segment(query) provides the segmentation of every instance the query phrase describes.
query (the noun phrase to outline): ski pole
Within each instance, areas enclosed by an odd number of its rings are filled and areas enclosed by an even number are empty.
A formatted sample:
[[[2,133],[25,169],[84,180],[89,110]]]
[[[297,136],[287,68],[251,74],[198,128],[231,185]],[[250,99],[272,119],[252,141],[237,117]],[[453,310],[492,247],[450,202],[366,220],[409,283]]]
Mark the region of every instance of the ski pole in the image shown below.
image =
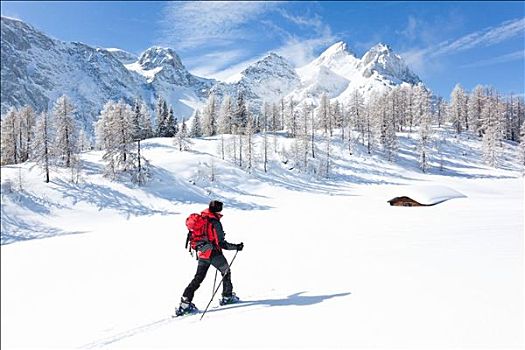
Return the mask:
[[[209,302],[200,319],[201,320],[202,320],[210,305],[215,295],[221,286],[222,283],[224,278],[224,276],[227,274],[223,275],[221,280],[220,281],[211,298]],[[231,262],[229,263],[228,268],[228,274],[230,271],[230,269],[239,251],[237,250]]]
[[[212,294],[215,289],[216,283],[216,282],[218,271],[218,269],[216,269],[214,281],[212,290]]]

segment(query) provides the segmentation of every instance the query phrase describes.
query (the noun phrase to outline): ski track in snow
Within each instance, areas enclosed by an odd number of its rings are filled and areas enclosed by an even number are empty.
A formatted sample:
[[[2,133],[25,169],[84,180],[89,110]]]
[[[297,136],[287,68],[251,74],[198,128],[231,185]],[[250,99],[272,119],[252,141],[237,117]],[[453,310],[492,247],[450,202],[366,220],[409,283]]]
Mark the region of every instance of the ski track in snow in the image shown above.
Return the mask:
[[[140,333],[146,332],[151,330],[156,329],[170,323],[176,319],[172,317],[167,318],[163,319],[149,323],[145,325],[139,326],[129,330],[120,332],[114,335],[100,339],[79,347],[81,349],[90,349],[101,348],[126,338],[132,337]]]

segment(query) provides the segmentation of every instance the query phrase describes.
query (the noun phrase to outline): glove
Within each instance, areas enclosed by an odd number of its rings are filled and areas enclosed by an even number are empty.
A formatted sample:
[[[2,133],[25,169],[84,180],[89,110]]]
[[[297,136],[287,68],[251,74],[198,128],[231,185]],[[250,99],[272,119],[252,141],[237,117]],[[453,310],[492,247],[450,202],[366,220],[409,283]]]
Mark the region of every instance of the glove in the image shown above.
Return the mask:
[[[240,243],[236,245],[236,250],[238,251],[242,251],[244,246],[243,242]]]

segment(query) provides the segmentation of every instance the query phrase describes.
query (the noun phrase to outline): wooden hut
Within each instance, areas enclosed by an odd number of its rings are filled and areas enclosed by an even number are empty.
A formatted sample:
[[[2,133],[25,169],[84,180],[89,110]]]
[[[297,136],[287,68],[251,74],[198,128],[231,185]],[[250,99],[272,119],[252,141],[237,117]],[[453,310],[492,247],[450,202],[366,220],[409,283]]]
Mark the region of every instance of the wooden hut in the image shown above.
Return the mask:
[[[406,196],[402,196],[400,197],[396,197],[386,202],[389,202],[391,206],[404,206],[408,207],[419,206],[430,206],[427,204],[422,204]]]
[[[423,206],[432,206],[454,198],[465,198],[466,196],[448,187],[439,185],[419,185],[414,186],[403,186],[395,189],[395,192],[388,193],[391,195],[403,195],[401,196],[397,196],[392,199],[387,201],[391,206],[418,207]],[[416,201],[412,198],[418,199]]]

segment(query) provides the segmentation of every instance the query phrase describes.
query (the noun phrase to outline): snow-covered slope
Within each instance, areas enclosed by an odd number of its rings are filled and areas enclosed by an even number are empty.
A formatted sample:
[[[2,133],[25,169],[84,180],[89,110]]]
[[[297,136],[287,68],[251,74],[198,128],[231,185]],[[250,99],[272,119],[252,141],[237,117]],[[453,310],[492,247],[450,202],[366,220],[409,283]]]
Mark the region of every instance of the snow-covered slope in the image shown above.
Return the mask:
[[[396,163],[386,162],[377,154],[370,156],[359,146],[351,157],[335,135],[332,151],[333,171],[330,180],[304,176],[291,169],[281,150],[292,146],[293,140],[277,135],[277,153],[271,152],[270,173],[263,173],[260,163],[250,175],[219,156],[220,137],[194,140],[193,151],[180,153],[168,138],[145,140],[142,150],[153,166],[154,180],[142,188],[126,182],[111,182],[102,176],[101,152],[83,153],[83,179],[77,184],[71,183],[69,171],[54,169],[50,184],[44,184],[41,172],[29,163],[2,168],[1,323],[1,349],[24,348],[190,348],[215,347],[217,339],[227,348],[463,348],[518,348],[523,346],[523,180],[516,166],[516,145],[505,142],[501,169],[488,168],[480,162],[480,142],[463,136],[445,144],[442,172],[434,161],[429,175],[418,172],[415,140],[400,134],[401,156]],[[184,248],[186,233],[184,221],[188,214],[202,210],[212,197],[225,201],[223,222],[228,241],[246,243],[232,266],[233,286],[244,302],[220,309],[215,299],[202,322],[196,317],[177,319],[170,318],[182,292],[195,273],[196,263]],[[390,207],[387,202],[391,195],[421,183],[446,186],[466,195],[431,207],[410,208]],[[202,310],[210,300],[214,273],[212,269],[193,300]],[[214,343],[196,342],[204,335]],[[12,184],[12,193],[6,193],[8,179]],[[213,165],[215,182],[209,182]],[[231,262],[234,252],[224,252]]]

